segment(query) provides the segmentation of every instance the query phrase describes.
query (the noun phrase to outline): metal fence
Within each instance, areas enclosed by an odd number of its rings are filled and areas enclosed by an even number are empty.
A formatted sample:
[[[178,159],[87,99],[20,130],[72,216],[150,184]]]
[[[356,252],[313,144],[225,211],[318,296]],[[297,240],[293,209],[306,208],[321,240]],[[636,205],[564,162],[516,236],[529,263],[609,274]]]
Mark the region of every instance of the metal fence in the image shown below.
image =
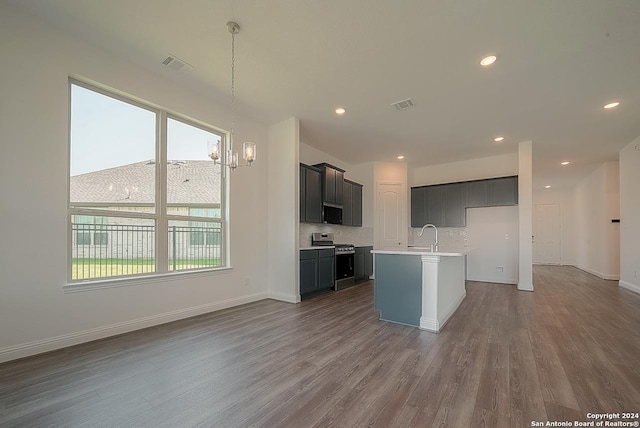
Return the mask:
[[[84,224],[72,223],[72,253],[71,280],[82,280],[156,272],[155,238],[156,228],[152,225],[120,224]],[[168,263],[170,271],[174,271],[222,266],[222,229],[220,224],[213,223],[206,226],[170,226],[168,232]]]

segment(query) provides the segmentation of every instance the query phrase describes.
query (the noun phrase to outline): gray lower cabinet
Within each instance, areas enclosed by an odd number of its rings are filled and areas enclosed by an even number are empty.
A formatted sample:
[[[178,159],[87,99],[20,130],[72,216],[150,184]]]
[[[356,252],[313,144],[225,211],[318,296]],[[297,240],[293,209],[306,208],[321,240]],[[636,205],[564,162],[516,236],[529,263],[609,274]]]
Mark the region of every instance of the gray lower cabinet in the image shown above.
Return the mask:
[[[342,224],[348,226],[353,226],[362,227],[362,185],[348,180],[344,180],[343,189],[343,201]]]
[[[316,168],[301,164],[300,167],[300,221],[311,223],[322,223],[322,174],[320,170]]]
[[[367,246],[363,247],[355,247],[354,264],[354,275],[356,281],[364,281],[368,280],[373,273],[373,254],[371,254],[372,246]]]
[[[426,224],[431,223],[438,227],[462,227],[466,225],[466,208],[514,205],[518,203],[518,176],[500,178],[427,186],[411,188],[411,227],[421,227]]]
[[[313,295],[333,289],[335,281],[335,258],[333,249],[323,249],[319,250],[300,250],[300,294],[302,298],[309,297]]]

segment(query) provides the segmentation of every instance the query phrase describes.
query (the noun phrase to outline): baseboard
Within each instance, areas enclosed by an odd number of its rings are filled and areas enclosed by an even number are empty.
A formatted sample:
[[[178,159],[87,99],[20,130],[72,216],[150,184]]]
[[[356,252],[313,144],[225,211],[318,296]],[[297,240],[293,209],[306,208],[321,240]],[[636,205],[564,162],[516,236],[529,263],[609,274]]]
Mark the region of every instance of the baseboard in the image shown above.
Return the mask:
[[[449,307],[445,310],[442,316],[437,319],[421,317],[419,329],[437,333],[439,333],[446,324],[450,319],[462,303],[466,296],[466,290],[457,300],[453,301]]]
[[[621,280],[619,280],[619,285],[620,287],[630,291],[636,293],[640,294],[640,286]]]
[[[513,285],[517,284],[518,280],[517,278],[487,278],[479,279],[467,278],[466,281],[481,282],[489,283],[506,284]]]
[[[575,267],[586,272],[605,280],[618,280],[620,279],[619,274],[608,274],[602,273],[586,267],[579,265],[575,264],[577,265],[572,265]]]
[[[167,323],[244,304],[269,298],[266,292],[206,304],[145,317],[72,333],[12,346],[0,349],[0,363],[75,345],[141,329]]]
[[[300,301],[300,296],[298,295],[286,294],[288,293],[275,292],[269,291],[268,294],[268,298],[280,301],[291,303],[299,303]]]

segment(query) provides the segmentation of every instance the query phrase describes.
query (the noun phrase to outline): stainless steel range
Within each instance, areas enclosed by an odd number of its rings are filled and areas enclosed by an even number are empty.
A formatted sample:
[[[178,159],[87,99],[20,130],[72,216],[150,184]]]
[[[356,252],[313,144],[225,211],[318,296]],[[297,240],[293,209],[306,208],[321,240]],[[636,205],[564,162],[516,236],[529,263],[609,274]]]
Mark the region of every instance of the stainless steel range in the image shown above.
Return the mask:
[[[312,245],[317,246],[335,246],[335,290],[340,290],[355,285],[354,264],[355,246],[352,244],[334,244],[333,240],[334,236],[333,233],[312,233]]]

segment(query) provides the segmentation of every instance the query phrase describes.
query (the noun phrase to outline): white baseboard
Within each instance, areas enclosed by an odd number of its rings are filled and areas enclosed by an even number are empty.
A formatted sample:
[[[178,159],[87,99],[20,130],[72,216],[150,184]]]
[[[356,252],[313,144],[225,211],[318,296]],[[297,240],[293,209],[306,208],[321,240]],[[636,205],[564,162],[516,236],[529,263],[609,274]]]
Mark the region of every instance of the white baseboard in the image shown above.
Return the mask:
[[[517,284],[518,280],[517,278],[509,278],[493,277],[491,278],[484,278],[480,279],[472,278],[467,278],[467,281],[480,282],[492,283],[503,284],[508,284],[512,285]]]
[[[600,272],[594,270],[580,265],[575,264],[574,267],[596,276],[602,279],[607,280],[619,280],[619,274],[607,274]]]
[[[265,292],[211,303],[177,310],[169,312],[117,323],[82,331],[67,334],[3,348],[0,351],[0,363],[75,345],[141,329],[191,317],[224,309],[268,298],[267,292]]]
[[[621,280],[619,280],[619,286],[627,290],[640,294],[640,286]]]
[[[457,300],[453,301],[449,307],[444,310],[442,315],[437,319],[421,317],[419,329],[437,333],[439,333],[456,311],[466,297],[466,290]]]
[[[300,296],[296,295],[278,292],[269,291],[268,294],[268,298],[280,301],[291,303],[299,303],[300,301]]]

